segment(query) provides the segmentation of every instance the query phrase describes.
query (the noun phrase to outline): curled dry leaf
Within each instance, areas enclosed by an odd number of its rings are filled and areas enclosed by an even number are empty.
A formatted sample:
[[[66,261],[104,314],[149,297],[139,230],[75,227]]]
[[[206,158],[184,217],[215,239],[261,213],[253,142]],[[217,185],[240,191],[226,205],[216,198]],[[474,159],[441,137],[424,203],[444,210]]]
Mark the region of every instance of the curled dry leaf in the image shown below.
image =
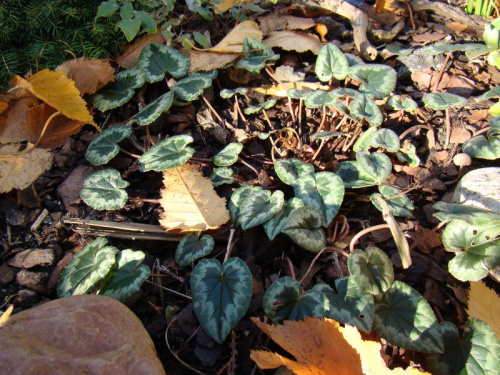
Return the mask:
[[[314,35],[295,32],[293,31],[277,31],[271,33],[269,37],[263,41],[263,44],[269,47],[279,47],[285,50],[289,51],[293,50],[298,52],[302,52],[311,51],[317,55],[322,47],[322,44],[318,37]]]
[[[269,35],[271,32],[279,30],[294,30],[299,29],[304,30],[312,27],[316,24],[312,18],[304,18],[286,15],[271,14],[264,17],[259,18],[259,23],[262,31],[265,35]]]
[[[114,70],[108,61],[96,59],[79,58],[66,61],[63,64],[56,68],[56,71],[61,71],[68,78],[69,78],[75,82],[75,86],[81,94],[92,94],[104,87],[108,83],[114,80]]]
[[[199,230],[215,229],[219,227],[230,219],[229,213],[226,207],[226,200],[217,195],[210,180],[204,177],[196,167],[188,164],[182,166],[166,170],[163,173],[165,186],[161,192],[161,197],[160,204],[164,210],[160,220],[160,225],[168,231],[180,231],[185,232]]]
[[[0,114],[0,143],[6,144],[9,143],[21,142],[27,140],[26,135],[23,131],[22,125],[25,121],[28,110],[41,103],[37,98],[30,96],[32,97],[24,97],[20,99],[12,101],[4,112]]]
[[[210,71],[216,69],[222,68],[226,66],[231,63],[239,57],[239,55],[231,53],[227,54],[219,53],[214,53],[191,50],[187,50],[186,53],[190,59],[191,63],[190,64],[189,72],[206,71]]]
[[[116,62],[122,67],[126,69],[130,68],[136,65],[138,61],[140,55],[144,47],[149,44],[154,43],[164,43],[164,38],[161,33],[162,32],[158,32],[150,35],[145,35],[137,39],[131,44],[128,45],[123,52],[123,54],[116,58]]]
[[[499,314],[500,310],[500,298],[496,293],[496,292],[490,289],[481,281],[470,282],[467,312],[470,317],[478,318],[489,325],[493,329],[500,341],[500,318]]]
[[[27,187],[39,176],[51,167],[53,156],[49,151],[42,149],[34,149],[30,152],[23,154],[18,151],[20,146],[19,144],[9,144],[0,148],[0,193],[8,192],[13,189],[17,189],[21,190]]]
[[[296,358],[296,362],[273,352],[254,349],[251,353],[251,357],[261,369],[275,368],[284,365],[298,375],[362,375],[407,374],[420,375],[425,374],[414,368],[403,369],[399,368],[392,370],[388,368],[380,353],[381,343],[363,340],[357,329],[350,326],[341,327],[336,320],[306,317],[304,321],[285,321],[283,325],[267,325],[255,318],[251,319],[257,326],[283,348]]]

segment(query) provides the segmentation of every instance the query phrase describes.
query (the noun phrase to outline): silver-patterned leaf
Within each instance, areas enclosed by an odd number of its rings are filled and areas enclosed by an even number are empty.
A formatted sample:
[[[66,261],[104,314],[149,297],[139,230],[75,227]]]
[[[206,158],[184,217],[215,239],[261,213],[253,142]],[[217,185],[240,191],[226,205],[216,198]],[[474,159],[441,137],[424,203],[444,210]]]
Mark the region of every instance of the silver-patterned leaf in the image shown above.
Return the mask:
[[[401,149],[397,151],[396,155],[399,161],[403,162],[407,162],[410,166],[415,167],[419,166],[420,164],[420,160],[418,156],[417,155],[416,148],[414,145],[410,145],[406,150]]]
[[[214,155],[213,162],[218,166],[225,167],[234,164],[238,160],[239,154],[243,148],[243,144],[238,142],[233,142],[228,145],[215,156]]]
[[[89,144],[86,153],[86,159],[95,166],[105,164],[115,157],[119,152],[120,147],[116,144],[131,135],[132,131],[131,127],[124,125],[119,125],[105,129],[102,133]]]
[[[276,103],[276,101],[275,99],[271,99],[257,105],[245,108],[244,111],[244,113],[248,115],[256,113],[260,111],[261,110],[272,108]]]
[[[279,178],[286,184],[293,186],[300,177],[304,175],[314,175],[314,166],[299,159],[293,158],[289,159],[277,159],[274,165],[275,171]]]
[[[229,210],[231,218],[236,228],[240,223],[239,218],[242,205],[243,201],[248,197],[258,193],[263,189],[259,186],[248,185],[237,188],[233,193],[229,201]]]
[[[414,207],[412,203],[409,198],[405,194],[401,195],[401,190],[395,187],[389,185],[381,184],[379,187],[380,194],[385,200],[392,214],[395,216],[411,217]],[[374,193],[370,198],[375,207],[383,213],[383,209],[380,203],[375,197],[378,193]],[[399,196],[388,200],[388,198],[395,195],[399,195]]]
[[[343,52],[334,43],[329,43],[321,48],[316,61],[315,70],[316,75],[321,81],[326,82],[330,80],[333,77],[339,80],[343,80],[347,75],[349,64],[347,59]]]
[[[231,168],[225,167],[219,167],[221,168],[216,168],[211,172],[210,177],[214,186],[216,187],[221,185],[224,184],[232,184],[234,181],[233,175],[233,171]]]
[[[390,129],[383,128],[379,129],[374,133],[370,142],[370,146],[376,148],[384,148],[390,152],[397,152],[400,147],[400,140],[398,136],[395,132]]]
[[[137,119],[137,123],[142,126],[151,124],[154,121],[164,112],[169,110],[172,105],[174,97],[173,92],[169,92],[162,95],[142,109],[141,111],[136,114]]]
[[[345,188],[360,188],[372,186],[377,184],[377,182],[364,172],[364,170],[360,167],[358,162],[354,161],[345,161],[340,163],[339,167],[337,168],[335,172],[343,181]]]
[[[137,65],[144,70],[146,82],[157,82],[161,80],[165,77],[165,73],[169,72],[173,77],[178,78],[184,76],[188,72],[190,64],[190,59],[179,51],[167,45],[156,43],[151,43],[144,47],[139,58]]]
[[[88,205],[97,210],[112,210],[122,208],[126,203],[128,199],[128,194],[124,189],[130,185],[127,181],[122,180],[120,173],[114,169],[106,169],[94,173],[86,178],[83,185],[83,188],[80,192],[80,196]]]
[[[336,105],[339,98],[333,91],[316,90],[311,92],[305,97],[304,104],[307,108],[317,108],[325,106],[332,106]]]
[[[353,151],[358,152],[363,150],[367,150],[371,147],[371,143],[373,136],[378,130],[376,127],[370,127],[361,134],[358,139],[355,143],[353,147]]]
[[[496,136],[486,136],[480,135],[473,138],[466,142],[463,146],[463,152],[464,152],[473,157],[478,158],[490,160],[494,160],[500,158],[500,137]]]
[[[402,110],[408,112],[412,112],[416,110],[418,106],[416,102],[410,97],[406,95],[394,95],[390,97],[388,101],[388,105],[392,107],[395,110]]]
[[[193,264],[195,260],[196,260],[208,255],[213,250],[215,243],[213,237],[209,235],[205,235],[200,238],[201,231],[195,231],[187,234],[182,238],[177,247],[175,254],[175,259],[178,264],[183,267]]]
[[[350,106],[350,113],[355,117],[359,119],[365,119],[369,122],[371,126],[381,126],[383,119],[383,115],[379,108],[373,99],[364,94],[360,94],[355,96]]]
[[[377,182],[381,182],[387,179],[391,173],[392,167],[392,163],[388,156],[384,154],[375,152],[371,153],[367,151],[360,151],[356,153],[356,159],[358,162],[359,166],[367,176]]]
[[[278,190],[271,194],[271,192],[267,190],[260,190],[245,198],[241,205],[239,216],[239,221],[243,230],[245,230],[257,226],[264,223],[273,217],[277,213],[280,211],[284,203],[284,195],[282,191]]]
[[[286,203],[281,210],[263,225],[265,231],[270,240],[273,240],[281,231],[285,224],[288,217],[293,210],[299,207],[303,207],[304,205],[303,201],[298,198],[293,198],[286,202]]]
[[[240,87],[239,88],[233,89],[232,90],[228,89],[224,89],[220,91],[220,95],[221,97],[226,99],[230,98],[235,95],[238,94],[242,95],[246,95],[248,91],[248,88]]]
[[[349,68],[348,74],[350,77],[362,82],[360,89],[361,92],[373,98],[380,99],[387,97],[394,89],[396,84],[397,74],[393,68],[387,65],[379,64],[359,64]]]
[[[422,99],[426,106],[435,110],[443,110],[453,106],[457,107],[461,107],[465,105],[467,101],[465,98],[457,95],[448,93],[441,92],[439,93],[425,93]]]
[[[317,253],[323,249],[326,245],[326,236],[323,228],[324,224],[323,214],[317,208],[309,206],[306,206],[297,208],[291,212],[281,232],[292,238],[291,239],[300,246],[312,252]]]
[[[500,212],[496,212],[488,209],[461,204],[450,204],[443,202],[438,202],[433,205],[433,207],[437,212],[433,215],[441,221],[462,220],[472,225],[476,225],[487,224],[500,221]]]
[[[171,89],[179,99],[187,101],[192,101],[197,99],[202,93],[203,95],[204,90],[212,85],[212,81],[217,75],[217,70],[209,72],[199,72],[191,73],[188,77],[184,78],[177,82]]]
[[[149,150],[143,154],[139,161],[141,171],[148,171],[152,170],[157,171],[161,171],[181,166],[185,164],[190,159],[194,153],[194,149],[186,146],[194,141],[190,135],[176,135],[163,140],[156,144]]]
[[[239,68],[245,69],[254,74],[259,73],[261,69],[265,67],[266,64],[270,65],[274,63],[275,60],[279,59],[279,55],[274,53],[273,50],[256,39],[251,37],[245,37],[243,44],[243,51],[244,59],[238,61],[237,66]]]

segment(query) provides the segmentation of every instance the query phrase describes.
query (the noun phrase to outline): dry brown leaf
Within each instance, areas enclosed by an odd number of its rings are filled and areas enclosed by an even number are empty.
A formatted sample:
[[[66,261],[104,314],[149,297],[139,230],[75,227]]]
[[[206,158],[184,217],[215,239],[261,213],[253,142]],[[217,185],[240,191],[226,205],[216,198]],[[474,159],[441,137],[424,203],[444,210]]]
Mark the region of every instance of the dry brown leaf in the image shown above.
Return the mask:
[[[490,289],[481,281],[470,282],[468,305],[466,310],[470,318],[471,317],[478,318],[489,325],[495,332],[498,338],[500,339],[500,298],[496,293],[496,292]]]
[[[200,171],[194,166],[186,163],[184,166],[163,171],[164,183],[165,186],[161,192],[161,198],[160,203],[164,210],[161,216],[160,225],[168,231],[180,231],[184,232],[198,230],[216,229],[226,222],[230,219],[229,213],[226,207],[226,200],[218,196],[210,180],[204,177]]]
[[[448,28],[454,31],[458,35],[462,33],[466,30],[467,30],[468,26],[462,23],[458,22],[451,22],[444,25]]]
[[[22,124],[25,120],[26,114],[29,109],[39,104],[40,102],[36,97],[25,97],[11,103],[9,107],[4,113],[0,114],[0,143],[6,144],[9,143],[21,142],[27,140],[26,136],[23,130]]]
[[[287,82],[280,84],[264,86],[252,88],[252,92],[253,91],[266,95],[270,95],[282,97],[287,97],[287,91],[290,89],[296,89],[306,91],[314,91],[319,89],[327,91],[330,89],[329,86],[323,85],[321,83],[315,82],[298,81],[296,82]]]
[[[104,87],[108,83],[114,80],[114,70],[108,61],[95,59],[79,58],[67,61],[55,69],[58,71],[62,71],[64,75],[74,81],[76,87],[81,94],[92,94]]]
[[[51,167],[53,158],[52,154],[47,150],[37,148],[25,154],[19,153],[20,144],[9,144],[0,148],[0,193],[8,192],[13,189],[17,189],[21,190],[27,187],[39,176]]]
[[[222,0],[220,3],[216,4],[214,4],[215,8],[222,13],[226,11],[238,3],[241,3],[241,1],[237,0]]]
[[[453,128],[451,133],[449,142],[455,144],[462,144],[466,142],[471,139],[472,135],[470,131],[466,129],[462,128]]]
[[[299,52],[311,51],[315,54],[318,54],[322,46],[321,42],[317,36],[310,34],[298,33],[293,31],[289,31],[280,31],[272,32],[268,38],[263,41],[263,44],[269,47],[279,47],[285,50],[289,51],[293,50]]]
[[[396,8],[395,8],[391,5],[397,1],[395,0],[376,0],[375,5],[375,10],[380,13],[391,12],[392,12],[398,9]]]
[[[241,53],[243,49],[242,45],[244,40],[248,36],[261,41],[263,36],[258,24],[253,21],[245,21],[239,24],[226,35],[218,44],[211,48],[204,50],[219,53]]]
[[[160,32],[154,34],[142,36],[126,47],[122,55],[116,58],[116,62],[122,67],[127,69],[132,67],[136,65],[138,61],[140,55],[144,47],[149,44],[154,43],[164,43],[164,38]]]
[[[41,140],[37,143],[37,147],[42,148],[54,148],[64,143],[66,138],[80,131],[84,124],[83,122],[67,118],[67,116],[59,115],[52,118]],[[45,103],[40,103],[40,104],[29,109],[26,113],[21,126],[27,141],[34,143],[38,141],[42,131],[49,117],[57,111],[54,108]]]
[[[267,325],[255,318],[251,319],[257,326],[283,348],[295,357],[295,361],[268,351],[256,350],[251,351],[251,357],[261,369],[275,368],[284,365],[298,375],[364,375],[424,374],[413,368],[403,369],[399,368],[394,370],[388,369],[385,362],[380,353],[381,344],[373,341],[364,341],[356,328],[349,326],[342,327],[335,320],[306,317],[304,321],[284,321],[283,325]]]
[[[72,80],[67,78],[62,72],[55,72],[45,69],[37,73],[26,79],[19,76],[15,76],[12,81],[18,87],[27,89],[34,95],[59,111],[64,115],[69,118],[98,126],[94,122],[92,117],[86,106],[86,104]]]
[[[269,35],[271,32],[279,30],[294,30],[299,29],[304,30],[315,26],[315,21],[311,18],[305,18],[286,15],[271,14],[269,15],[258,19],[261,29],[264,35]]]
[[[186,53],[190,59],[190,65],[189,72],[204,71],[210,71],[214,69],[218,69],[224,67],[232,62],[240,56],[232,53],[228,54],[216,53],[198,51],[192,50],[188,50]]]
[[[416,34],[412,36],[413,40],[416,42],[433,42],[438,41],[442,39],[448,35],[449,34],[439,33],[430,33],[428,34]]]

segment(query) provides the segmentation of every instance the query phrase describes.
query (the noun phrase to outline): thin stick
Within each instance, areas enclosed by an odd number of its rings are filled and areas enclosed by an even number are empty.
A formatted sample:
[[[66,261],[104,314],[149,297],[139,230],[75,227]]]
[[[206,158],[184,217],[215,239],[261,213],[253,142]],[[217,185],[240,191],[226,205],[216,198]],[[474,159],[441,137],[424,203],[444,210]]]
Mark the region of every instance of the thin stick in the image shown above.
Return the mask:
[[[448,64],[452,56],[453,52],[449,52],[446,56],[445,60],[442,66],[436,79],[436,81],[433,87],[432,92],[436,92],[438,88],[440,82]]]
[[[129,201],[136,202],[141,202],[150,203],[159,204],[160,202],[160,200],[158,199],[146,199],[137,197],[135,198],[129,197]]]
[[[241,158],[238,158],[239,161],[243,164],[249,168],[255,173],[257,177],[259,176],[259,172],[252,166],[246,162]]]
[[[313,259],[307,270],[299,283],[299,285],[302,285],[303,281],[304,282],[311,271],[314,265],[317,260],[328,248],[329,247],[326,247],[322,249]]]
[[[209,102],[204,95],[200,95],[207,106],[216,117],[222,126],[223,124],[224,126],[224,122],[220,115],[217,113],[213,107]]]
[[[223,263],[225,263],[230,257],[233,248],[232,245],[231,247],[233,238],[235,231],[235,229],[231,229],[230,231],[230,235],[228,241],[227,247],[226,250],[226,254]]]
[[[450,139],[451,135],[451,121],[449,109],[450,108],[446,108],[445,111],[445,118],[446,134],[445,145],[445,149],[448,149]]]
[[[244,122],[247,122],[247,120],[239,104],[239,98],[237,94],[235,94],[235,106],[237,110],[238,111],[240,116]]]
[[[366,234],[376,230],[385,229],[385,228],[390,229],[390,226],[387,224],[381,224],[375,226],[364,229],[355,235],[352,239],[350,243],[349,248],[350,252],[354,252],[354,247],[360,238]]]
[[[295,280],[296,280],[296,277],[293,266],[291,259],[287,256],[286,256],[282,259],[285,260],[287,263],[288,267],[290,271],[290,277]]]
[[[120,147],[120,151],[134,158],[139,159],[141,158],[141,156],[130,152]]]
[[[187,299],[192,300],[192,297],[189,296],[176,291],[165,287],[161,285],[155,283],[148,280],[145,281],[168,292],[172,293],[176,295]]]
[[[266,109],[262,109],[262,111],[264,115],[264,117],[269,126],[271,130],[275,130],[275,129],[268,116],[265,110]]]
[[[321,141],[320,145],[316,152],[315,153],[312,158],[312,161],[314,161],[319,154],[323,147],[324,147],[326,140],[324,137]]]
[[[239,153],[246,158],[247,158],[260,163],[262,164],[266,164],[273,165],[275,164],[272,162],[258,159],[243,152]]]
[[[146,130],[146,134],[148,138],[148,139],[153,146],[156,144],[153,140],[150,134],[149,125],[147,125],[145,126]]]
[[[408,0],[406,0],[406,3],[410,18],[411,23],[414,30],[417,30],[417,25],[416,25],[414,17],[412,7],[411,9],[410,1]]]
[[[406,136],[415,130],[422,128],[430,131],[434,131],[433,130],[432,126],[420,124],[422,125],[416,125],[411,127],[406,130],[399,136],[400,140],[404,139]]]

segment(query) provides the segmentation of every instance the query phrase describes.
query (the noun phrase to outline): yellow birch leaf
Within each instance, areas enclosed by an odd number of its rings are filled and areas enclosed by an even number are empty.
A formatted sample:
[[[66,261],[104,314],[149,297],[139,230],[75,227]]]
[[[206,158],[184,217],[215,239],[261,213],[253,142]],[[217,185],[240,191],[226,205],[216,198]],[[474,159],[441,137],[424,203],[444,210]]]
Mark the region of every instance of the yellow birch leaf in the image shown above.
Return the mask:
[[[163,171],[164,183],[165,186],[161,192],[161,198],[160,203],[164,211],[161,216],[160,221],[160,225],[168,231],[180,231],[185,232],[199,230],[217,229],[230,219],[229,213],[226,207],[226,200],[218,196],[210,180],[204,177],[200,171],[194,166],[189,164]]]
[[[36,148],[29,152],[24,154],[18,152],[20,144],[9,144],[0,148],[0,193],[4,193],[13,189],[17,189],[21,190],[27,187],[39,176],[51,167],[53,158],[52,154],[48,150]],[[32,145],[29,143],[28,148]]]
[[[190,65],[189,72],[206,71],[210,71],[216,69],[222,68],[226,66],[231,63],[240,56],[236,54],[218,54],[209,52],[205,52],[193,50],[186,50],[186,53],[190,59]]]
[[[239,24],[224,37],[218,44],[211,48],[204,50],[205,51],[220,53],[241,53],[243,49],[243,42],[246,36],[252,37],[260,41],[262,40],[263,36],[259,26],[256,22],[252,21],[245,21]]]
[[[310,51],[317,55],[322,47],[323,45],[317,36],[310,34],[299,33],[297,32],[285,30],[286,31],[278,31],[272,32],[268,38],[263,41],[263,44],[271,48],[274,47],[279,47],[287,51],[296,51],[301,53],[309,50]]]
[[[296,81],[298,82],[285,82],[281,84],[269,85],[258,87],[252,88],[251,90],[265,95],[269,95],[281,97],[287,97],[287,91],[290,89],[294,89],[306,91],[314,91],[319,89],[329,91],[330,87],[317,82]]]
[[[496,292],[490,289],[481,281],[470,282],[468,305],[466,310],[469,316],[477,318],[488,324],[493,329],[500,341],[500,298],[496,293]]]
[[[55,72],[45,69],[26,79],[19,76],[15,76],[12,81],[18,87],[27,89],[35,96],[56,109],[64,115],[69,118],[97,126],[94,122],[92,117],[86,106],[86,103],[81,96],[73,81],[65,76],[61,71]]]
[[[381,344],[373,341],[364,341],[356,328],[348,326],[342,328],[336,320],[306,317],[304,321],[284,321],[283,325],[267,325],[254,318],[251,319],[259,328],[283,348],[296,358],[296,362],[278,354],[265,351],[251,351],[251,357],[259,367],[267,369],[284,365],[298,375],[366,375],[425,374],[413,368],[389,370],[380,354]]]
[[[114,72],[115,72],[108,61],[98,59],[78,58],[76,59],[68,60],[54,70],[58,71],[62,71],[67,78],[69,78],[75,82],[75,86],[80,94],[93,94],[105,86],[105,85],[114,80],[115,77]]]

